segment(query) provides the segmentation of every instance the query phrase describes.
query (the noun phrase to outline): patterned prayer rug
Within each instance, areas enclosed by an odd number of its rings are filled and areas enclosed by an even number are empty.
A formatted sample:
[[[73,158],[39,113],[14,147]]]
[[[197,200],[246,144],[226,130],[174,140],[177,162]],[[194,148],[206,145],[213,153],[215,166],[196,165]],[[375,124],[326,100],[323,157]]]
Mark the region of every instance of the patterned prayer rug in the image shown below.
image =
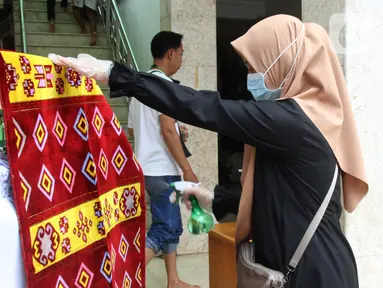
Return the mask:
[[[123,132],[120,124],[94,80],[79,75],[76,71],[53,65],[48,58],[12,52],[0,51],[0,91],[6,129],[7,149],[10,162],[15,202],[17,208],[28,287],[77,288],[102,287],[116,287],[125,288],[145,286],[144,242],[145,238],[145,197],[142,171]]]

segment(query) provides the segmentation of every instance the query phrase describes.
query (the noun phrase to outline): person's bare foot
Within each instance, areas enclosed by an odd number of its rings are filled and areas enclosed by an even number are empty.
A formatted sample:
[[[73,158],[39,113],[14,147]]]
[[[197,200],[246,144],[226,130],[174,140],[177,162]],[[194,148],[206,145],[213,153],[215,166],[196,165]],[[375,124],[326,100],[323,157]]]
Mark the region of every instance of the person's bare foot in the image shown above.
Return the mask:
[[[55,23],[54,22],[50,22],[49,27],[50,32],[53,33],[55,32]]]
[[[97,33],[92,33],[91,36],[90,44],[91,46],[95,46],[97,43]]]
[[[191,285],[186,283],[179,280],[180,281],[175,281],[171,283],[168,284],[168,288],[200,288],[200,286],[196,285]]]

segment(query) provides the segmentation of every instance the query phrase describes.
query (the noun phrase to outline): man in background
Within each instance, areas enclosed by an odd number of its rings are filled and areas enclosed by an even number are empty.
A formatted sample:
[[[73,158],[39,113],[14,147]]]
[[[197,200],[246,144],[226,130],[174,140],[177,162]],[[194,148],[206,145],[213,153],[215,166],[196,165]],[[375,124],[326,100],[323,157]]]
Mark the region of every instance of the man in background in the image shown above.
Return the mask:
[[[145,185],[149,195],[152,218],[152,224],[147,234],[146,247],[146,265],[157,254],[162,251],[165,262],[168,280],[168,288],[183,288],[196,287],[180,281],[176,266],[176,252],[180,237],[183,231],[179,204],[174,202],[172,195],[174,191],[170,186],[171,182],[180,181],[183,175],[183,180],[198,183],[198,179],[187,159],[188,152],[180,135],[180,129],[178,124],[175,120],[144,105],[132,97],[129,110],[129,134],[134,137],[136,155],[145,175]],[[170,77],[178,71],[181,66],[183,52],[182,35],[167,31],[162,31],[155,36],[151,43],[151,50],[155,65],[147,72],[169,81],[174,81]]]

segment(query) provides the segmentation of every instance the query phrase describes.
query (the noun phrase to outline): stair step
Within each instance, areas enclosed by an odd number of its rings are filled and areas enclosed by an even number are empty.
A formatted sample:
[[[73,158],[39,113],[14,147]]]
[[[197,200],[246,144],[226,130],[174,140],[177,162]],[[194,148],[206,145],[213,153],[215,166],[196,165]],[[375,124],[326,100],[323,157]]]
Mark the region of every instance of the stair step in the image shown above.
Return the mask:
[[[113,98],[109,98],[109,89],[102,89],[103,93],[107,100],[109,104],[112,108],[118,119],[123,123],[127,123],[128,119],[129,110],[129,106],[126,98],[125,97]]]
[[[124,105],[119,105],[109,104],[111,107],[116,116],[119,120],[121,122],[127,123],[128,119],[128,116],[129,110],[128,106]]]
[[[106,86],[106,87],[100,84],[99,85],[103,93],[106,97],[109,104],[112,105],[117,105],[121,106],[124,105],[128,107],[128,101],[127,97],[124,97],[110,98],[110,94],[109,96],[110,90],[108,86]]]
[[[89,46],[90,39],[90,35],[78,34],[62,33],[29,32],[27,35],[27,45],[49,45],[51,44],[63,46]],[[97,47],[102,47],[107,48],[106,37],[104,36],[98,35],[97,40]],[[21,45],[21,38],[20,33],[16,33],[15,38],[16,45]]]
[[[105,34],[105,29],[101,23],[98,26],[98,46],[89,46],[89,35],[80,34],[79,28],[75,21],[73,14],[70,12],[63,12],[60,6],[60,1],[56,1],[56,33],[49,33],[47,22],[46,0],[29,0],[24,2],[24,14],[26,23],[26,27],[28,48],[28,53],[37,55],[46,56],[50,53],[55,53],[64,56],[70,56],[74,57],[81,53],[87,53],[97,58],[104,59],[108,59],[109,57]],[[109,86],[101,84],[100,87],[109,104],[119,120],[125,134],[128,135],[128,116],[129,108],[127,100],[125,97],[109,99]],[[20,23],[19,5],[18,1],[14,1],[14,14],[16,47],[18,51],[21,51]],[[133,139],[129,139],[132,146],[134,145]],[[68,10],[71,11],[70,5]]]
[[[47,13],[46,9],[24,9],[24,17],[26,21],[35,20],[46,22],[48,21],[47,17]],[[71,13],[66,13],[61,11],[56,13],[56,21],[65,21],[69,22],[76,23],[75,20],[74,15]],[[14,13],[14,18],[15,22],[20,20],[20,15],[18,11]]]
[[[128,104],[127,99],[125,97],[113,98],[109,98],[109,89],[104,88],[106,89],[101,88],[105,96],[107,96],[108,103],[112,105],[123,105],[127,106]]]
[[[77,24],[73,21],[68,22],[62,21],[56,21],[55,25],[56,33],[80,33],[80,28],[78,24]],[[47,21],[32,20],[30,21],[26,21],[25,25],[26,31],[27,33],[40,32],[49,32],[49,26]],[[103,25],[99,24],[97,28],[97,31],[98,35],[105,35],[105,29]],[[15,22],[15,31],[18,33],[20,30],[20,22],[16,21]],[[90,28],[88,24],[87,28],[90,32]]]
[[[24,4],[26,1],[41,2],[46,3],[46,0],[24,0]],[[71,2],[71,0],[68,0],[68,4],[72,3]],[[14,1],[17,3],[19,3],[19,0]],[[58,4],[59,2],[58,6],[59,5],[61,1],[57,1]]]
[[[128,99],[126,97],[110,98],[109,95],[110,90],[108,86],[108,88],[104,88],[100,86],[100,87],[103,93],[107,98],[107,100],[110,105],[114,105],[123,106],[123,105],[128,107]]]
[[[47,57],[48,53],[53,53],[61,55],[67,57],[75,57],[81,53],[86,53],[91,55],[99,59],[108,59],[108,49],[103,47],[91,46],[76,46],[64,47],[60,45],[53,45],[55,44],[47,45],[32,45],[28,44],[28,53],[31,54],[43,56]],[[16,48],[17,51],[22,51],[22,47],[19,45],[17,45]]]
[[[127,118],[126,120],[122,119],[118,119],[120,123],[122,126],[126,126],[127,129],[128,122]]]
[[[27,0],[29,1],[24,1],[24,9],[35,9],[46,10],[47,8],[47,1],[45,0],[46,1]],[[56,1],[55,9],[57,13],[58,12],[63,11],[60,4],[61,1]],[[19,5],[19,1],[13,1],[13,6],[15,11],[19,11],[20,6]],[[68,1],[68,12],[72,12],[72,8],[70,2],[72,1]]]
[[[97,83],[101,89],[104,95],[108,97],[109,97],[109,91],[110,91],[109,87],[103,87],[104,85],[105,84]]]

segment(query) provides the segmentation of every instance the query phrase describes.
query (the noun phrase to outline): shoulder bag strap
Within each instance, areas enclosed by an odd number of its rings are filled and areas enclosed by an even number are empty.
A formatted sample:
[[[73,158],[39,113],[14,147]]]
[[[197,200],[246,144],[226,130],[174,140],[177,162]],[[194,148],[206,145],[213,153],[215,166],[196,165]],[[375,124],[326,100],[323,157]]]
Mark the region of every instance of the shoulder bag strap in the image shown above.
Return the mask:
[[[289,272],[293,272],[296,268],[302,256],[311,240],[321,221],[326,211],[333,194],[336,184],[338,176],[338,169],[339,171],[338,165],[336,165],[334,174],[332,182],[326,196],[309,226],[298,246],[289,264]]]

